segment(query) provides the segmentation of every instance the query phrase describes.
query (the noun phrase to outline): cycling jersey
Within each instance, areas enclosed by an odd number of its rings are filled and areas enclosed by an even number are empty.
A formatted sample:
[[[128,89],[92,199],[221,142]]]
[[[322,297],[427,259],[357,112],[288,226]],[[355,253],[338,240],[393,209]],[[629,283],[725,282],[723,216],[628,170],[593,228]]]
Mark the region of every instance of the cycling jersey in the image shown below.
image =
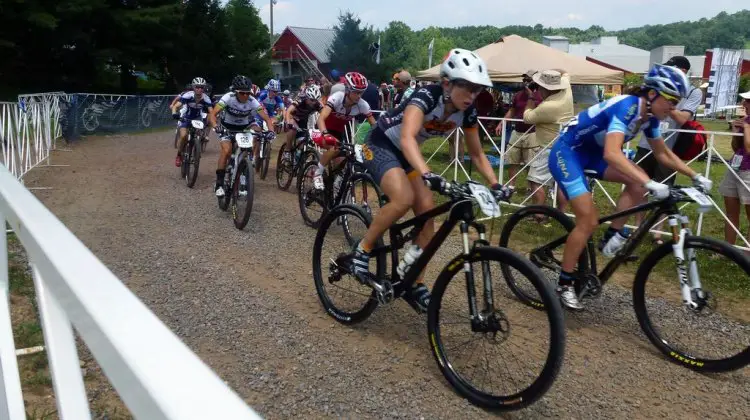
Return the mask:
[[[346,92],[337,92],[330,95],[327,99],[326,105],[333,109],[329,116],[325,121],[325,126],[329,131],[344,132],[346,124],[358,116],[370,117],[372,114],[370,106],[366,101],[360,98],[358,102],[351,107],[349,111],[344,107]]]
[[[231,92],[223,95],[217,104],[220,110],[224,111],[221,118],[222,124],[226,126],[249,126],[253,121],[253,114],[257,115],[258,111],[264,108],[254,97],[248,97],[247,101],[243,103],[238,101],[235,93]]]
[[[269,95],[267,90],[262,90],[257,99],[265,108],[267,113],[270,117],[274,117],[278,111],[284,110],[284,101],[282,97],[277,94],[277,95],[272,98]]]
[[[312,105],[308,105],[306,98],[301,98],[300,100],[293,103],[295,108],[292,117],[298,124],[302,123],[306,124],[310,115],[316,112],[321,112],[323,107],[320,101],[314,101]]]
[[[444,136],[459,126],[468,129],[477,127],[478,123],[476,110],[473,104],[464,111],[458,111],[444,118],[445,108],[442,85],[434,84],[419,89],[397,107],[381,115],[377,122],[377,126],[373,131],[382,131],[397,148],[401,150],[401,130],[405,108],[409,105],[414,105],[421,109],[424,114],[424,119],[422,127],[417,135],[417,141],[420,145],[429,138],[436,136]]]
[[[609,164],[603,159],[606,135],[610,133],[623,133],[626,142],[633,139],[641,132],[650,140],[660,138],[659,120],[651,115],[639,126],[641,110],[639,97],[631,95],[620,95],[593,106],[581,112],[561,129],[557,142],[552,146],[548,162],[552,176],[559,184],[564,194],[570,199],[590,191],[583,171],[587,169],[596,171],[595,177],[601,179]]]
[[[204,93],[202,93],[200,97],[196,98],[194,91],[188,91],[180,96],[178,101],[181,103],[186,111],[183,117],[190,119],[199,119],[202,113],[207,113],[213,104],[209,96]]]

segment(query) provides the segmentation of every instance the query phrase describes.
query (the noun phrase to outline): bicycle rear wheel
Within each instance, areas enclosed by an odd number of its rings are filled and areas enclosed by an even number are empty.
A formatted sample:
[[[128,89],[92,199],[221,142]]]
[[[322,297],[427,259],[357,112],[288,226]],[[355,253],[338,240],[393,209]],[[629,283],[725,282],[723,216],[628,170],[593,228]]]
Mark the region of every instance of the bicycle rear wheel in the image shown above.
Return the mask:
[[[254,172],[251,168],[252,164],[245,152],[243,158],[238,161],[239,165],[235,177],[232,190],[232,208],[234,223],[236,228],[242,230],[247,225],[252,211],[254,196]]]
[[[441,371],[456,392],[474,404],[486,409],[502,411],[516,410],[532,404],[547,392],[555,380],[563,361],[565,344],[565,328],[562,309],[556,294],[539,269],[522,256],[507,249],[495,247],[475,247],[467,258],[461,254],[447,264],[436,280],[428,310],[428,334],[433,355]],[[503,292],[502,281],[498,279],[494,282],[492,274],[499,272],[501,266],[508,266],[527,278],[542,304],[541,311],[532,310],[526,305],[513,298],[511,293]],[[475,301],[479,311],[473,319],[467,303],[468,276],[455,276],[464,272],[467,264],[473,268]],[[504,373],[490,371],[493,367],[508,370]],[[512,368],[508,366],[514,363],[531,365]],[[494,379],[500,380],[498,385],[485,385]],[[492,308],[485,304],[491,296]],[[463,356],[467,356],[471,360],[463,361]],[[475,380],[472,371],[479,375]],[[453,339],[457,334],[463,337]],[[476,354],[480,360],[473,359]]]
[[[520,209],[510,216],[504,226],[500,236],[499,245],[502,248],[512,249],[527,258],[542,271],[544,277],[549,284],[556,285],[559,275],[563,252],[564,242],[554,247],[546,246],[556,239],[568,234],[575,226],[574,222],[563,213],[554,208],[546,206],[529,206]],[[503,275],[511,291],[523,302],[532,307],[543,308],[543,303],[535,291],[534,285],[529,285],[525,276],[516,274],[510,265],[501,265]],[[581,258],[586,258],[584,250]]]
[[[747,292],[750,288],[750,262],[741,251],[722,241],[696,236],[686,236],[684,243],[686,273],[678,272],[679,263],[674,255],[671,241],[661,245],[645,257],[636,274],[633,286],[633,304],[639,324],[651,343],[672,361],[693,370],[707,372],[724,372],[739,369],[750,364],[750,315],[747,310]],[[695,279],[700,279],[701,293],[691,291],[691,298],[698,303],[698,308],[688,308],[682,301],[680,290],[681,280],[690,284]]]
[[[339,218],[344,217],[349,219],[353,230],[357,230],[358,240],[362,238],[371,223],[371,218],[358,207],[349,205],[342,205],[334,208],[321,221],[316,236],[313,249],[313,276],[316,290],[322,305],[326,312],[340,323],[347,324],[356,324],[366,319],[377,308],[378,304],[374,290],[369,286],[363,284],[335,262],[344,256],[352,252],[353,248],[349,242],[335,224]],[[384,278],[386,269],[386,259],[384,255],[374,255],[370,262],[370,267],[375,266],[374,274],[378,278]]]

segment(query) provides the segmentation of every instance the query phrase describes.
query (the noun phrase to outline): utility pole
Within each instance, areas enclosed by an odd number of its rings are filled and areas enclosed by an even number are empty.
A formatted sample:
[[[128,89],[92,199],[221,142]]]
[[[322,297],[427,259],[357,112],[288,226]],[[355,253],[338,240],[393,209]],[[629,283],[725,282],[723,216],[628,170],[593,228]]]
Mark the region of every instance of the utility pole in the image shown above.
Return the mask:
[[[279,0],[270,0],[270,38],[271,43],[272,45],[274,40],[273,17],[273,7],[277,2]]]

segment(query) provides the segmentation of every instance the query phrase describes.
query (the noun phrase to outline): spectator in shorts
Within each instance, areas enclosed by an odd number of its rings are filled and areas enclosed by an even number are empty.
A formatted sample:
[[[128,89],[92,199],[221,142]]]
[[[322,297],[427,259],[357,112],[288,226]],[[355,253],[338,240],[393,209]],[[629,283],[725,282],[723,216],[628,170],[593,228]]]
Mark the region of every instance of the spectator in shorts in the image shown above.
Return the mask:
[[[537,140],[534,126],[523,122],[515,122],[506,154],[504,162],[509,165],[509,182],[507,186],[512,190],[515,189],[516,176],[521,167],[527,164],[541,149]],[[523,76],[523,84],[522,89],[513,96],[511,107],[503,118],[523,119],[523,115],[529,99],[533,99],[537,104],[542,102],[542,98],[538,92],[534,92],[536,86],[531,77],[537,72],[533,70],[529,70]],[[500,135],[500,129],[496,129],[496,135]]]
[[[658,163],[651,151],[651,147],[645,136],[641,136],[634,160],[653,180],[670,185],[674,185],[675,176],[669,178],[673,171]],[[702,89],[692,88],[687,97],[682,99],[670,113],[670,117],[662,123],[662,133],[667,129],[678,129],[695,115],[703,97]],[[687,74],[690,68],[690,63],[685,56],[673,56],[664,65],[676,67]],[[672,149],[677,139],[678,133],[665,133],[665,145]],[[658,245],[663,243],[660,233],[654,233],[654,243]],[[636,221],[639,225],[645,214],[636,215]],[[659,229],[661,225],[656,225],[654,229]]]
[[[729,163],[736,175],[731,171],[727,170],[719,186],[719,191],[724,197],[726,213],[727,217],[731,223],[725,223],[725,240],[731,244],[735,244],[737,237],[737,233],[732,226],[741,226],[739,221],[742,204],[745,208],[746,217],[750,220],[750,182],[750,91],[740,94],[743,100],[742,104],[745,109],[745,118],[732,121],[733,132],[742,133],[742,137],[736,136],[732,138],[732,148],[734,155]]]
[[[528,100],[523,115],[524,123],[536,125],[536,141],[541,150],[551,143],[557,138],[561,125],[574,117],[573,97],[571,88],[569,75],[565,71],[549,70],[544,71],[533,74],[532,79],[538,86],[537,92],[543,100],[540,104],[531,96]],[[535,191],[533,200],[534,204],[545,204],[545,187],[537,188],[548,183],[551,178],[548,165],[549,147],[536,156],[532,156],[533,160],[530,165],[527,180],[532,191]],[[558,194],[558,208],[562,210],[565,206],[564,194]]]

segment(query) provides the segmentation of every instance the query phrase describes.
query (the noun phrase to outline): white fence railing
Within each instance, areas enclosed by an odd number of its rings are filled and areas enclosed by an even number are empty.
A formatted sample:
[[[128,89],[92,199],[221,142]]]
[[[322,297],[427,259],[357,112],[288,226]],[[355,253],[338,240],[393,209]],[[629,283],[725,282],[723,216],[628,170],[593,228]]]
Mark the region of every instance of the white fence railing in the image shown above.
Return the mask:
[[[0,166],[0,222],[8,224],[25,248],[32,271],[46,349],[57,405],[57,413],[61,419],[85,420],[91,417],[79,363],[74,330],[86,345],[134,417],[145,419],[254,419],[260,417],[187,347],[37,199],[4,167]],[[10,318],[6,231],[2,228],[0,237],[0,419],[21,420],[26,418]]]

